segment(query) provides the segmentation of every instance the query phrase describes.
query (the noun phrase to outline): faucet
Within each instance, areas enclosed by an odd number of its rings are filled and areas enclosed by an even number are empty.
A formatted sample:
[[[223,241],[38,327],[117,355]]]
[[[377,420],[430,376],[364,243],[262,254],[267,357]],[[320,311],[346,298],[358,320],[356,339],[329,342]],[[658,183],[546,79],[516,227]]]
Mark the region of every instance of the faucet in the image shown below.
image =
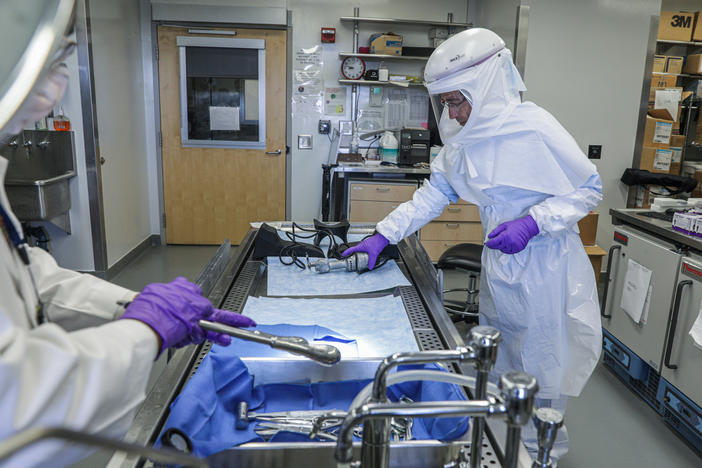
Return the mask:
[[[423,402],[410,404],[400,403],[367,403],[349,413],[341,424],[335,451],[335,458],[339,466],[351,466],[353,462],[353,429],[357,424],[364,423],[364,433],[368,422],[382,418],[384,420],[394,417],[451,417],[464,416],[487,417],[505,417],[508,427],[506,441],[505,466],[509,468],[517,468],[521,427],[528,422],[533,410],[534,400],[538,385],[534,377],[526,373],[513,371],[502,375],[499,384],[502,402],[491,396],[483,400]],[[371,450],[378,452],[383,451],[388,439],[383,444],[368,447],[364,438],[361,452]],[[367,464],[361,462],[361,468],[378,468],[379,465]],[[381,460],[380,454],[376,454],[368,460]],[[390,461],[388,456],[385,460]]]
[[[443,350],[416,352],[395,353],[387,357],[381,362],[376,371],[369,403],[382,403],[387,402],[387,376],[392,368],[404,364],[422,364],[438,362],[456,362],[473,361],[476,357],[475,351],[468,347],[459,347],[454,350]],[[387,467],[389,463],[389,425],[387,419],[372,419],[365,422],[363,428],[363,441],[361,457],[361,466]]]
[[[478,400],[486,399],[487,393],[488,375],[494,366],[497,356],[498,345],[502,340],[501,334],[497,329],[487,326],[475,326],[470,331],[468,337],[469,344],[477,353],[475,364],[477,371],[474,398]],[[479,417],[473,419],[473,426],[471,442],[471,449],[470,468],[479,468],[482,455],[482,444],[485,422],[484,418]]]
[[[556,439],[558,430],[563,426],[564,422],[563,414],[558,411],[551,408],[544,407],[536,410],[534,416],[534,423],[537,429],[538,447],[538,454],[532,465],[532,468],[552,468],[552,463],[550,457],[550,453]]]
[[[470,331],[468,347],[459,347],[454,350],[427,351],[414,353],[396,353],[384,359],[377,369],[369,402],[374,403],[387,402],[387,375],[392,368],[402,364],[421,364],[439,362],[474,362],[478,370],[475,399],[484,399],[487,388],[487,377],[495,362],[498,344],[501,340],[501,334],[496,328],[487,326],[476,326]],[[368,466],[387,467],[389,463],[389,435],[388,422],[384,419],[372,419],[364,423],[362,452],[361,459],[362,465]],[[479,440],[482,445],[483,424],[473,424],[473,440]],[[481,417],[476,419],[484,423]],[[377,450],[370,449],[377,446]]]

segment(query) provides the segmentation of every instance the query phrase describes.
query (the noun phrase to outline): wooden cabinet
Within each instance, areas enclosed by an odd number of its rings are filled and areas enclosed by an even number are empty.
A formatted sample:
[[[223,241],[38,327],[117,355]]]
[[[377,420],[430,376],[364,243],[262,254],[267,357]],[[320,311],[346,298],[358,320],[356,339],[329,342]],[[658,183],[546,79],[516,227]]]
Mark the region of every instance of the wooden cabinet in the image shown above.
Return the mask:
[[[466,242],[482,244],[483,232],[477,207],[460,199],[456,204],[449,205],[440,216],[425,226],[420,232],[420,240],[432,260],[437,261],[443,252],[451,246]],[[380,221],[402,203],[411,199],[417,187],[415,184],[368,181],[350,181],[348,187],[348,220],[353,223],[375,223]]]
[[[349,183],[348,204],[348,220],[353,223],[374,223],[380,221],[402,203],[411,199],[417,187],[416,183],[401,183],[366,181],[353,181]]]
[[[468,203],[460,199],[456,204],[449,205],[439,217],[425,226],[420,233],[421,243],[433,261],[437,261],[448,248],[461,243],[468,243],[483,244],[483,231],[477,206]]]

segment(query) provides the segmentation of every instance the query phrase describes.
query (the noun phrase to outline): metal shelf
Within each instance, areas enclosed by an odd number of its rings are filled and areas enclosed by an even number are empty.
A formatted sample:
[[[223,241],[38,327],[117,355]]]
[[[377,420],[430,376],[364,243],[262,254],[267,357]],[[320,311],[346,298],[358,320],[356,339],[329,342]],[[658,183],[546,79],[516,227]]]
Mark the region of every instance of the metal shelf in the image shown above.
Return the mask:
[[[405,87],[401,85],[393,85],[391,81],[364,80],[359,79],[359,80],[338,79],[339,84],[356,85],[383,86],[392,86]],[[408,82],[409,86],[424,86],[423,82],[418,83],[412,82]]]
[[[474,25],[471,23],[460,23],[436,21],[415,20],[403,19],[382,18],[362,17],[355,17],[342,17],[339,19],[343,22],[351,22],[356,21],[366,23],[402,24],[405,25],[431,26],[444,27],[451,27],[470,28]]]
[[[402,56],[386,54],[377,54],[359,53],[343,52],[339,52],[339,57],[358,57],[366,59],[377,59],[381,60],[392,59],[397,60],[418,61],[427,61],[429,57],[415,56]]]
[[[657,43],[665,43],[672,44],[685,45],[702,46],[702,42],[685,41],[667,40],[657,40]]]

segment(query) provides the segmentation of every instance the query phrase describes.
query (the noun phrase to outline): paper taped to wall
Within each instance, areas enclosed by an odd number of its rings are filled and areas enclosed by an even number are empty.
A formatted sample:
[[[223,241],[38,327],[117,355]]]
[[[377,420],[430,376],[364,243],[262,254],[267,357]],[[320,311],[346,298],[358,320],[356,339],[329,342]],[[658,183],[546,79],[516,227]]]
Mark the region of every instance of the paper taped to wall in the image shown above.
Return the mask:
[[[690,336],[695,346],[702,350],[702,302],[701,300],[698,315],[689,332],[689,336]]]
[[[624,286],[620,306],[636,323],[641,323],[641,321],[649,294],[649,287],[651,283],[652,274],[651,270],[628,258],[627,271],[624,282]]]
[[[211,131],[239,131],[240,129],[239,115],[240,111],[239,107],[215,106],[209,106],[210,128]]]

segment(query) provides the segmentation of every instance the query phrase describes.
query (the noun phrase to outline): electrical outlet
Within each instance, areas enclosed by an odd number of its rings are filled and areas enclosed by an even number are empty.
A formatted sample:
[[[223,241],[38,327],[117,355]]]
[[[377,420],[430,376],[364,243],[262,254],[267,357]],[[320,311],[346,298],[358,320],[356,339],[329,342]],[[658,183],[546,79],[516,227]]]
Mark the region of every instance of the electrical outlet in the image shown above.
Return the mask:
[[[591,159],[601,159],[602,147],[602,145],[589,145],[588,148],[588,158]]]
[[[318,133],[321,134],[329,134],[331,129],[331,121],[329,120],[319,120],[318,127]]]

